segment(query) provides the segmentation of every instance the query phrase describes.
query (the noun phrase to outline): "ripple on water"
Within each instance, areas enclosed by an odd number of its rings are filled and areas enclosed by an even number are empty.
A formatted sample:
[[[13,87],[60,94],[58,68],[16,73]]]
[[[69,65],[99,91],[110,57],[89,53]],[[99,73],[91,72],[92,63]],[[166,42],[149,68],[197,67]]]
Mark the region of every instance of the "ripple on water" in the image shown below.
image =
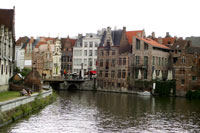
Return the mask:
[[[92,133],[97,132],[104,132],[108,133],[113,132],[121,132],[125,133],[136,132],[154,132],[158,133],[169,132],[200,132],[200,114],[199,110],[200,106],[198,103],[195,107],[190,104],[182,99],[177,98],[175,99],[145,98],[134,95],[111,93],[105,93],[79,92],[75,93],[65,92],[61,92],[56,102],[48,106],[38,113],[34,114],[27,118],[23,119],[0,130],[0,132],[27,133],[49,133],[90,132]],[[186,106],[179,106],[184,105]]]

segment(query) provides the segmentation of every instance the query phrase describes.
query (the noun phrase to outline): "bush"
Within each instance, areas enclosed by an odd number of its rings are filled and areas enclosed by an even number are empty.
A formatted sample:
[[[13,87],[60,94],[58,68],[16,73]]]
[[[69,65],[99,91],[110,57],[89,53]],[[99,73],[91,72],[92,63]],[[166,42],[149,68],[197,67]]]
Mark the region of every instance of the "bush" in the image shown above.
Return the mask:
[[[171,89],[173,89],[173,94],[175,97],[176,93],[176,82],[174,81],[156,81],[156,85],[155,92],[156,93],[162,96],[169,96],[170,94]]]
[[[186,93],[186,98],[191,99],[200,99],[200,90],[193,91],[193,93],[191,90]]]

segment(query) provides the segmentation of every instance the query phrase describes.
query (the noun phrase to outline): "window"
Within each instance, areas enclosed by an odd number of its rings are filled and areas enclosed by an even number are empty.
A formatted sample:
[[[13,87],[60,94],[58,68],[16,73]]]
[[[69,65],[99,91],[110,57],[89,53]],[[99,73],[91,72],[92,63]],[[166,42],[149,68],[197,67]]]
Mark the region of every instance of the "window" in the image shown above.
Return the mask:
[[[122,73],[122,78],[125,78],[126,76],[126,70],[123,70]]]
[[[123,65],[126,65],[126,58],[123,58]]]
[[[140,40],[138,39],[136,39],[136,50],[140,50]]]
[[[144,79],[147,79],[148,72],[146,68],[144,71]]]
[[[88,47],[88,42],[84,42],[84,47]]]
[[[106,69],[110,68],[109,67],[109,59],[106,59]]]
[[[87,56],[87,50],[84,50],[84,56]]]
[[[197,80],[197,77],[196,76],[192,76],[192,80],[195,81]]]
[[[95,50],[95,56],[97,56],[97,50]]]
[[[117,83],[117,87],[121,87],[121,83]]]
[[[148,56],[144,56],[144,65],[147,66],[148,64]]]
[[[115,59],[112,59],[112,61],[111,66],[114,67],[115,67]]]
[[[92,58],[89,58],[88,62],[89,60],[89,66],[92,67]]]
[[[98,42],[95,42],[95,47],[98,47]]]
[[[162,57],[162,66],[164,66],[164,57]]]
[[[106,51],[106,56],[109,56],[109,51]]]
[[[93,47],[93,42],[89,42],[89,47]]]
[[[112,55],[115,55],[115,50],[112,50]]]
[[[103,59],[100,59],[100,67],[103,67]]]
[[[185,62],[185,57],[183,55],[182,60],[183,65]]]
[[[121,70],[118,70],[118,78],[121,78]]]
[[[115,76],[115,71],[113,69],[111,72],[111,77],[114,78]]]
[[[122,65],[122,58],[119,58],[119,63],[117,64]]]
[[[185,84],[185,80],[183,78],[181,81],[182,86],[183,85]]]
[[[140,56],[136,56],[136,65],[139,65],[140,63]]]
[[[152,65],[155,65],[155,56],[153,56],[153,60]]]
[[[87,59],[84,59],[84,66],[87,66]]]
[[[158,62],[159,67],[161,64],[161,57],[157,58],[159,59]]]
[[[99,75],[99,77],[102,77],[102,72],[103,74],[102,70],[100,70]]]
[[[146,43],[144,43],[144,50],[148,50],[148,44]]]
[[[105,73],[105,77],[108,77],[108,71],[106,69]]]
[[[89,50],[89,56],[92,56],[92,50]]]
[[[100,52],[101,57],[102,56],[104,55],[104,51],[102,49]]]

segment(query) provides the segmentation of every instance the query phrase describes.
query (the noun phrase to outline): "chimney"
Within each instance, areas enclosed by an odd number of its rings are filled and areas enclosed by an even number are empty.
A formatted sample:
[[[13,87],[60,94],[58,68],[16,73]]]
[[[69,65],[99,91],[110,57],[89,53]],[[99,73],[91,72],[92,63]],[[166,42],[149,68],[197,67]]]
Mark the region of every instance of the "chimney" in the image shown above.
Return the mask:
[[[123,31],[126,31],[126,27],[123,27]]]
[[[169,37],[171,37],[169,33],[170,32],[166,32],[166,38]]]
[[[160,37],[158,37],[158,43],[162,44],[162,38]]]
[[[78,38],[81,38],[82,36],[82,34],[78,34]]]
[[[152,39],[155,39],[155,32],[152,32]]]
[[[141,37],[141,33],[138,32],[137,35],[139,37]]]

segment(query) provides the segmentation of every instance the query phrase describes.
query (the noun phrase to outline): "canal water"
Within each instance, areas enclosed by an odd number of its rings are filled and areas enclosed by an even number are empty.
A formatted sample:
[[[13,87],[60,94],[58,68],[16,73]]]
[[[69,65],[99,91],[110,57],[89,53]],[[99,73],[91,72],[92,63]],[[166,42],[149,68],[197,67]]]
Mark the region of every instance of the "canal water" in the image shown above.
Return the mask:
[[[84,133],[91,132],[89,133],[102,132],[108,133],[113,132],[123,132],[127,133],[134,132],[156,132],[160,133],[167,132],[200,132],[200,101],[190,101],[184,98],[173,98],[147,97],[130,94],[110,93],[101,92],[81,91],[70,92],[68,91],[59,91],[57,101],[50,105],[49,105],[39,112],[22,119],[14,123],[0,129],[0,133],[8,132],[15,133],[64,133],[79,132]]]

